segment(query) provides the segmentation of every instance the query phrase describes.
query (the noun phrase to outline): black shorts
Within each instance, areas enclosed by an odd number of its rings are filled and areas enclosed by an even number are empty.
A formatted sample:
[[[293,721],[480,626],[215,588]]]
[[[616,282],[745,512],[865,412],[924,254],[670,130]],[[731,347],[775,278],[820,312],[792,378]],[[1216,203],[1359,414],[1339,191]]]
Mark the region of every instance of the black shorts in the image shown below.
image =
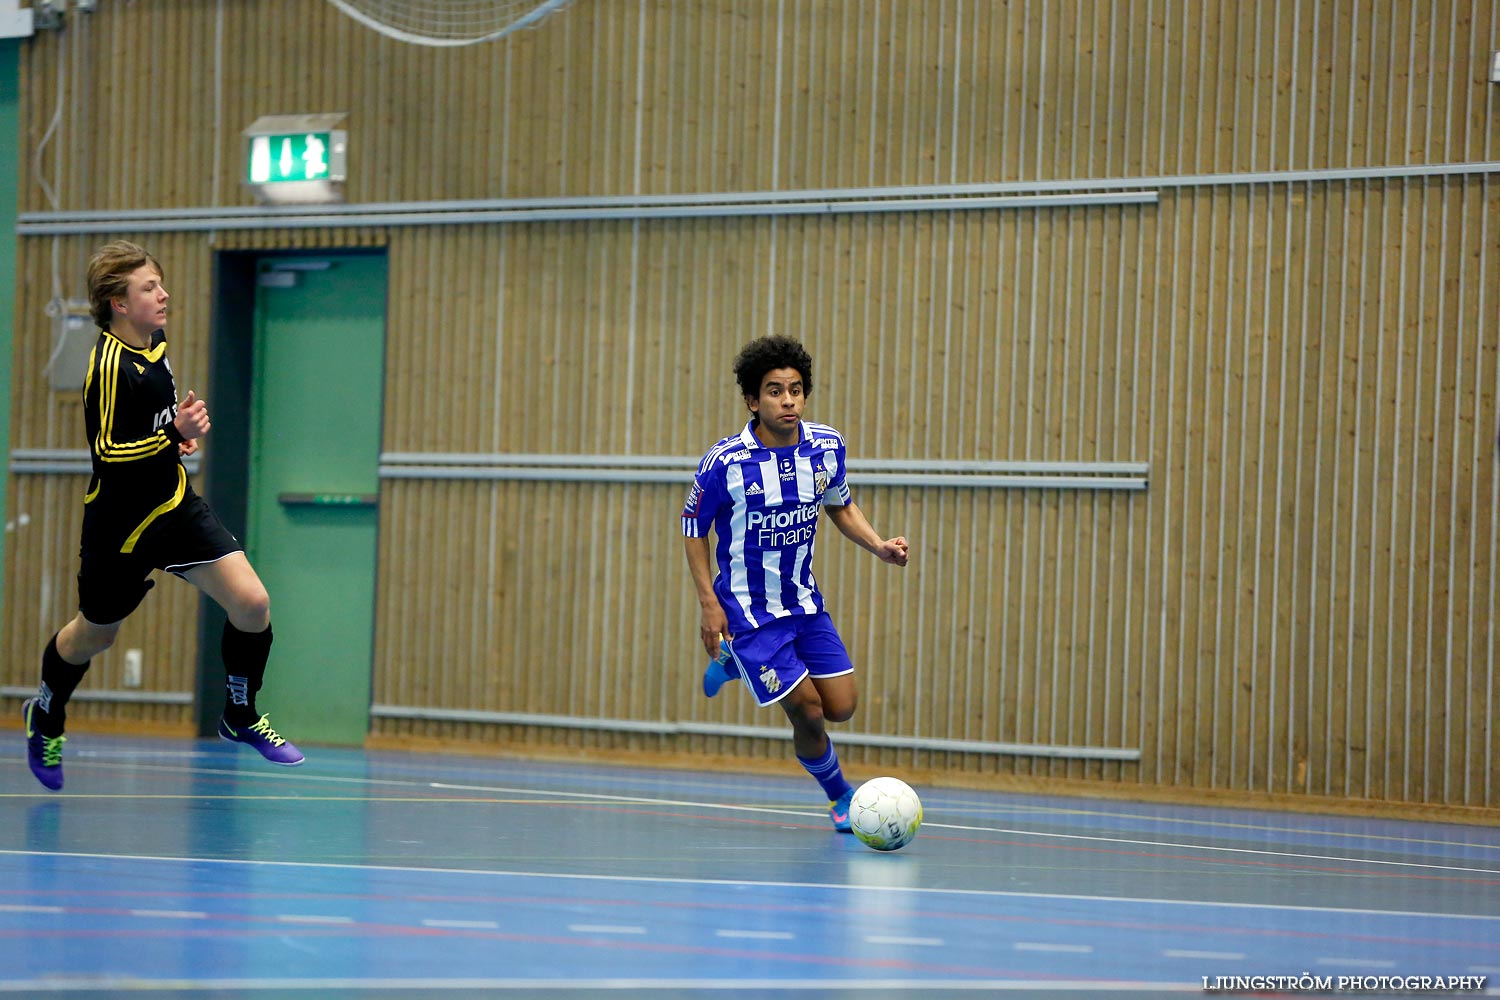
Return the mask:
[[[228,530],[203,498],[191,492],[179,506],[154,520],[142,534],[130,553],[122,553],[115,539],[93,538],[86,522],[80,554],[81,566],[78,577],[79,611],[88,622],[104,626],[124,620],[138,607],[154,583],[147,578],[153,569],[180,575],[194,566],[214,562],[244,548]]]

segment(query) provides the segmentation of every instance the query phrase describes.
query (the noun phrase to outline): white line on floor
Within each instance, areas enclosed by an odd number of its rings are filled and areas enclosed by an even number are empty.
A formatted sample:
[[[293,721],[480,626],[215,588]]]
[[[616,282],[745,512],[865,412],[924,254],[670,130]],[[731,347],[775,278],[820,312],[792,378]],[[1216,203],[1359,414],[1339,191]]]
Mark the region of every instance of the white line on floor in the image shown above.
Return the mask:
[[[538,996],[553,991],[627,991],[655,994],[670,990],[710,994],[740,994],[761,995],[776,992],[906,992],[918,997],[937,991],[962,991],[978,993],[1015,992],[1031,995],[1043,992],[1104,993],[1133,993],[1155,996],[1172,992],[1202,994],[1199,982],[1158,982],[1123,980],[959,979],[681,979],[457,978],[283,978],[253,978],[188,980],[149,980],[137,977],[88,977],[71,979],[51,976],[32,980],[0,980],[0,993],[15,992],[31,995],[53,992],[116,990],[147,991],[154,995],[191,991],[242,991],[257,995],[274,990],[303,990],[323,994],[337,990],[408,990],[428,995],[439,990],[507,990]]]
[[[765,940],[791,940],[795,937],[792,933],[783,931],[768,931],[725,929],[719,929],[714,932],[718,937],[727,938]]]
[[[772,881],[596,874],[592,873],[478,869],[222,858],[107,854],[91,852],[64,852],[0,849],[0,857],[11,856],[105,860],[134,863],[153,862],[168,864],[218,865],[309,870],[436,874],[464,878],[523,878],[586,882],[777,889],[794,888],[843,892],[908,894],[914,896],[942,896],[1105,903],[1135,906],[1148,905],[1213,909],[1354,915],[1385,918],[1446,920],[1500,923],[1500,914],[1462,914],[1349,907],[1331,907],[1291,904],[1056,893],[887,885],[852,885],[836,883]],[[61,912],[56,908],[42,912]]]
[[[945,824],[928,817],[924,822],[924,829],[1032,837],[1042,839],[1097,843],[1261,857],[1283,858],[1295,861],[1316,861],[1458,872],[1500,876],[1500,868],[1481,868],[1336,855],[1328,855],[1254,849],[1222,845],[1134,839],[1115,836],[1098,836],[1016,828]],[[373,786],[413,787],[485,793],[492,795],[520,795],[600,802],[609,802],[794,816],[802,818],[822,815],[821,811],[810,813],[806,810],[642,796],[631,796],[532,788],[395,779],[378,779],[309,774],[276,775],[279,781],[319,782]],[[231,775],[240,779],[263,777],[255,772],[206,768],[176,768],[154,765],[120,765],[132,769]]]
[[[20,904],[0,904],[0,912],[17,913],[52,913],[59,914],[64,912],[64,908],[60,906],[28,905]]]
[[[1394,968],[1397,962],[1390,960],[1368,959],[1361,958],[1332,956],[1315,958],[1315,964],[1324,965],[1357,968],[1384,969]]]
[[[304,924],[353,924],[353,917],[337,915],[317,915],[281,914],[274,917],[280,922]]]

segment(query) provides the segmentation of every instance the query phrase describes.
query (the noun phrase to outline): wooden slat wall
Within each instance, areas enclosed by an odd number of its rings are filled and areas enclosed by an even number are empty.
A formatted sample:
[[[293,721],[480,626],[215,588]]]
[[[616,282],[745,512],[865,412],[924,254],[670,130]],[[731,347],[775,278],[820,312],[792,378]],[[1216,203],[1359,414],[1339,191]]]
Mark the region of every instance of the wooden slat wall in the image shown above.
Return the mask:
[[[21,209],[113,209],[248,204],[240,132],[262,113],[346,111],[352,141],[348,198],[354,202],[785,189],[1189,174],[1495,160],[1494,87],[1486,82],[1498,14],[1486,0],[1399,4],[1337,0],[1248,4],[1191,0],[862,0],[574,1],[535,27],[474,48],[431,49],[394,42],[356,23],[322,0],[282,0],[273,11],[255,0],[162,0],[146,4],[106,4],[26,43]],[[55,206],[31,169],[57,107],[62,80],[61,122],[40,153],[40,177],[56,190]]]
[[[206,370],[208,276],[214,248],[388,245],[391,277],[386,450],[695,454],[743,421],[728,362],[748,337],[785,330],[806,338],[817,360],[814,414],[846,430],[857,458],[1148,460],[1146,495],[882,488],[859,491],[876,527],[912,537],[917,560],[902,574],[833,539],[821,546],[818,570],[863,676],[859,731],[975,740],[1138,747],[1140,764],[848,749],[852,763],[1497,807],[1495,651],[1497,312],[1500,279],[1500,183],[1472,177],[1166,187],[1158,206],[824,217],[627,221],[150,235],[175,294],[174,363],[189,378]],[[106,6],[26,45],[22,210],[241,205],[239,130],[261,113],[349,111],[352,201],[693,192],[1197,174],[1500,160],[1487,58],[1500,44],[1500,15],[1491,3],[903,2],[612,2],[577,0],[533,30],[471,50],[423,50],[378,37],[317,0],[224,2]],[[694,698],[696,616],[676,535],[676,486],[390,481],[382,491],[375,699],[387,704],[630,719],[775,724],[740,698]],[[5,581],[4,682],[32,683],[36,651],[71,606],[80,481],[13,474]],[[13,447],[76,447],[77,401],[50,393],[42,376],[55,251],[63,294],[75,297],[91,238],[22,238],[18,255]],[[161,685],[191,689],[193,596],[169,583],[121,640],[178,664]],[[539,730],[520,733],[541,742],[784,756],[775,742]],[[494,726],[385,721],[380,732],[491,739]],[[80,705],[77,714],[130,718],[146,709]],[[150,39],[159,56],[144,75],[131,55]],[[62,69],[64,113],[44,147]],[[90,684],[112,687],[113,649]]]
[[[1463,567],[1464,602],[1495,606],[1489,527],[1473,516],[1486,458],[1493,412],[1494,356],[1480,328],[1430,347],[1427,367],[1398,359],[1420,349],[1405,332],[1429,325],[1420,296],[1363,297],[1339,261],[1345,222],[1373,234],[1352,250],[1381,288],[1422,267],[1452,281],[1440,326],[1452,330],[1496,276],[1441,233],[1495,208],[1480,182],[1434,181],[1222,188],[1144,208],[728,223],[516,227],[474,231],[474,246],[456,253],[478,277],[499,268],[509,288],[536,289],[441,321],[456,338],[409,338],[391,354],[401,369],[459,373],[452,386],[439,374],[425,405],[460,409],[425,427],[419,402],[395,427],[395,449],[685,453],[708,442],[676,409],[715,415],[708,438],[741,420],[726,362],[776,285],[765,328],[801,332],[820,359],[813,405],[847,431],[856,453],[886,457],[1151,459],[1154,483],[1147,497],[871,490],[875,523],[917,539],[916,580],[843,566],[839,543],[822,547],[823,580],[872,674],[862,726],[879,733],[1143,748],[1141,781],[1448,801],[1452,794],[1390,785],[1454,763],[1482,784],[1494,711],[1481,619],[1458,648],[1439,641],[1451,613],[1428,610],[1454,583],[1350,558],[1373,535],[1423,543]],[[438,607],[478,602],[455,630],[473,639],[457,658],[488,663],[518,635],[529,643],[497,658],[501,677],[529,675],[539,650],[555,686],[498,686],[495,698],[424,701],[411,692],[376,693],[388,703],[611,717],[610,709],[565,698],[598,666],[578,649],[620,649],[620,675],[640,679],[658,671],[656,622],[595,621],[586,602],[578,628],[541,628],[554,593],[506,607],[530,577],[558,579],[561,594],[601,586],[635,594],[639,585],[598,565],[597,533],[609,535],[623,574],[660,562],[654,587],[680,597],[678,650],[664,661],[691,672],[693,610],[681,576],[673,523],[638,521],[639,488],[393,483],[381,587],[392,603],[379,621],[411,640],[384,642],[395,674],[424,671],[423,614],[397,614],[407,593],[442,594]],[[510,540],[499,562],[510,565],[523,538],[539,550],[510,587],[459,594],[477,575],[449,567],[490,558],[468,542],[486,529]],[[1386,729],[1436,734],[1433,760],[1364,760]],[[412,328],[443,306],[443,290],[408,288],[394,296]],[[1414,679],[1389,655],[1423,635],[1422,664],[1451,664],[1440,680]],[[1089,775],[1103,767],[1021,760],[1026,773]],[[697,718],[682,689],[646,718]],[[1414,495],[1446,500],[1472,534],[1412,502]],[[1434,682],[1469,713],[1452,720],[1432,704]],[[1378,233],[1381,218],[1405,215],[1426,226]],[[701,310],[708,303],[739,303],[740,323]],[[773,259],[798,281],[777,283],[764,274]],[[1467,373],[1474,388],[1437,403]],[[407,526],[445,526],[442,536],[407,534]],[[1390,617],[1396,594],[1413,602],[1403,618]],[[393,274],[427,270],[396,256]],[[629,288],[634,258],[637,302],[610,291]],[[1342,345],[1326,335],[1351,316]]]

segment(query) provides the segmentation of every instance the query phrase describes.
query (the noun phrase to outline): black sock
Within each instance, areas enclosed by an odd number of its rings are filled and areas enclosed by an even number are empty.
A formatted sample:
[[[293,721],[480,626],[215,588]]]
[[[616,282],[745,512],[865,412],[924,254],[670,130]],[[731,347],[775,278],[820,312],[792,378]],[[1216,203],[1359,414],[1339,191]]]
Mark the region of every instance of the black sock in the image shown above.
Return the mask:
[[[67,703],[88,669],[91,661],[86,661],[81,665],[72,664],[63,659],[57,649],[55,634],[45,648],[42,660],[42,677],[37,701],[32,716],[36,731],[50,738],[62,735],[65,727]]]
[[[226,701],[224,717],[231,725],[249,725],[259,720],[259,714],[256,708],[255,697],[261,687],[273,637],[270,625],[262,632],[254,633],[242,632],[226,621],[221,642],[221,651],[226,673]]]

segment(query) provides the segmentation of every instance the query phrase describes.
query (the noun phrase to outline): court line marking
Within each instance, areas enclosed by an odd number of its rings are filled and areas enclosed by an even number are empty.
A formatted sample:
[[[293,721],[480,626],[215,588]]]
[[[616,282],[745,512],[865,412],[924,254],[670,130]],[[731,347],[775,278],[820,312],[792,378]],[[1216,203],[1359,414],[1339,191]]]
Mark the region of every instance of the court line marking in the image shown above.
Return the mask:
[[[1269,823],[1238,823],[1184,816],[1153,816],[1143,813],[1132,813],[1017,802],[999,805],[962,798],[975,792],[971,789],[941,789],[943,799],[957,807],[973,807],[1030,813],[1050,813],[1062,816],[1095,816],[1160,823],[1251,831],[1336,837],[1488,850],[1500,850],[1500,844],[1491,844],[1344,831],[1332,831],[1312,826],[1280,826]],[[200,751],[117,751],[83,750],[74,756],[91,758],[102,768],[127,768],[134,765],[115,765],[110,758],[140,756],[204,759],[222,759],[223,754]],[[600,775],[633,784],[655,784],[692,789],[716,786],[696,780],[674,781],[666,778],[637,775],[615,775],[607,769],[587,769],[581,774]],[[282,778],[281,775],[256,774],[235,769],[189,768],[143,765],[140,769],[231,775],[238,777]],[[384,783],[429,784],[403,778],[346,778],[335,775],[287,775],[303,781],[353,781],[376,784]],[[515,772],[547,780],[560,780],[580,773],[565,766],[557,771],[543,771],[533,768]],[[1416,826],[1422,821],[1353,816],[1346,818],[1355,822],[1366,819],[1382,823],[1409,823]],[[1173,807],[1197,810],[1248,810],[1252,807],[1219,807],[1215,805],[1189,805]],[[1019,798],[1047,798],[1030,792],[1006,792],[999,790],[995,795],[1013,795]],[[395,769],[405,766],[398,762],[383,762]],[[584,795],[559,791],[557,795]],[[471,768],[480,772],[480,765]]]
[[[59,914],[65,912],[65,908],[60,906],[12,904],[0,904],[0,912],[11,913],[36,913]]]
[[[1491,843],[1402,836],[1351,831],[1330,830],[1312,826],[1290,826],[1265,823],[1244,823],[1188,817],[1164,816],[1116,811],[1020,804],[1001,806],[960,799],[944,800],[951,808],[969,808],[1020,812],[1028,815],[1055,814],[1061,816],[1083,816],[1110,819],[1124,819],[1184,826],[1201,826],[1233,830],[1408,843],[1448,847],[1500,851],[1500,843]],[[1348,820],[1418,825],[1423,821],[1377,817],[1350,816]],[[1231,808],[1243,811],[1255,811],[1254,807],[1242,806],[1228,807],[1194,805],[1177,807],[1203,809]],[[1436,825],[1445,825],[1440,820]]]
[[[0,849],[0,857],[30,857],[210,865],[436,875],[500,878],[526,878],[630,884],[713,886],[767,889],[817,889],[843,893],[879,893],[990,898],[1138,904],[1240,910],[1334,914],[1500,923],[1500,914],[1458,914],[1421,911],[1184,899],[910,886],[868,885],[810,882],[619,875],[587,873],[457,868],[220,858],[200,858],[83,852],[58,852]],[[46,908],[49,913],[62,908]]]
[[[707,802],[650,797],[518,788],[514,787],[315,775],[273,775],[231,770],[171,768],[148,766],[132,768],[139,770],[163,770],[196,774],[225,774],[237,777],[261,777],[287,781],[426,787],[444,790],[530,796],[523,802],[535,802],[536,797],[551,796],[564,799],[651,805],[761,814],[795,816],[799,818],[821,817],[823,813],[779,807]],[[1319,854],[1064,833],[1008,828],[937,823],[924,820],[924,827],[932,829],[1108,844],[1287,859],[1369,865],[1500,876],[1500,869]],[[44,797],[38,793],[10,793],[0,797]],[[302,796],[270,796],[295,801]],[[111,793],[99,797],[138,797]],[[209,796],[184,795],[174,797],[205,798]],[[437,799],[417,801],[449,801]]]
[[[373,932],[379,935],[393,931],[399,932],[409,927],[423,926],[472,931],[498,932],[501,928],[493,921],[452,920],[432,918],[421,919],[415,924],[407,924],[400,921],[374,923],[361,921],[356,917],[330,924],[325,918],[314,918],[314,922],[326,928],[325,933],[333,933],[332,927],[352,928],[360,932]],[[255,934],[255,925],[283,922],[283,918],[275,916],[259,916],[250,912],[242,913],[223,911],[209,915],[222,925],[244,926],[244,933]],[[136,912],[160,913],[173,911],[141,911],[82,906],[84,907],[57,907],[59,917],[74,914],[85,915],[89,918],[127,915]],[[727,928],[715,931],[716,936],[723,938],[740,937],[770,939],[793,939],[794,935],[788,932],[765,932]],[[1354,940],[1392,940],[1397,943],[1415,945],[1423,943],[1420,939],[1412,938],[1385,939],[1353,933]],[[1151,922],[1129,921],[1124,917],[1114,923],[1121,927],[1134,927],[1149,926]],[[1336,934],[1308,934],[1294,930],[1287,932],[1297,936],[1321,936],[1336,937]],[[1056,917],[1055,923],[1067,926],[1078,922]],[[918,939],[916,943],[929,942],[942,945],[942,939]],[[1109,926],[1108,921],[1086,921],[1094,926]],[[22,933],[41,929],[27,926],[17,929]],[[577,896],[568,895],[556,897],[577,902]],[[1178,951],[1178,955],[1192,955],[1198,952]],[[897,941],[912,941],[908,938],[891,938]],[[265,933],[278,933],[270,928],[265,928]],[[1041,922],[1055,922],[1044,917]],[[17,933],[8,929],[3,933]],[[1244,958],[1243,953],[1233,957]],[[1220,927],[1214,932],[1223,932]],[[508,938],[514,935],[502,934]],[[962,915],[954,915],[957,920]],[[1045,946],[1037,945],[1038,950]],[[195,915],[189,911],[187,915]]]
[[[771,940],[794,940],[794,933],[783,931],[769,931],[726,929],[719,929],[715,931],[717,937],[732,939]]]
[[[353,918],[345,915],[314,915],[292,914],[278,914],[273,917],[274,920],[285,923],[302,924],[329,924],[336,925],[353,924]]]
[[[1197,825],[1230,829],[1389,841],[1475,849],[1500,850],[1500,844],[1403,837],[1297,826],[1240,823],[1182,816],[1165,816],[1027,803],[993,804],[963,797],[974,794],[973,789],[954,788],[941,790],[944,801],[951,801],[953,805],[1069,816],[1076,815],[1131,819],[1182,825]],[[637,774],[617,775],[605,769],[570,770],[567,764],[557,770],[526,769],[516,772],[543,779],[556,780],[566,775],[594,775],[628,783],[667,785],[671,787],[716,788],[721,786],[694,779],[678,781]],[[116,752],[84,750],[73,756],[90,758],[101,768],[130,768],[134,765],[113,763],[119,757],[150,756],[177,759],[185,757],[213,759],[222,758],[223,754],[200,751],[175,752],[169,751],[152,752],[123,750]],[[430,782],[407,779],[353,778],[305,773],[286,777],[307,781],[336,781],[377,784],[392,783],[426,785]],[[140,769],[282,779],[281,775],[247,772],[231,769],[207,769],[144,765]],[[1169,808],[1255,810],[1251,807],[1200,805],[1163,806]],[[1349,820],[1417,824],[1422,821],[1352,816]],[[1036,798],[1036,793],[998,791],[994,794]],[[381,761],[392,767],[413,767],[397,762]],[[558,791],[563,795],[588,795]]]
[[[145,980],[132,977],[92,977],[84,979],[51,978],[26,981],[0,981],[0,992],[129,991],[146,992],[305,990],[470,990],[577,991],[584,990],[756,992],[901,990],[921,997],[935,990],[975,992],[1025,992],[1202,993],[1200,983],[1132,981],[1128,980],[1060,980],[808,979],[784,980],[706,979],[575,979],[571,980],[454,978],[441,980],[404,978],[270,979]]]
[[[128,911],[130,915],[139,917],[177,919],[207,919],[208,914],[204,911],[167,910],[147,909],[132,909]]]
[[[1344,967],[1376,969],[1391,969],[1396,967],[1397,963],[1392,960],[1368,959],[1353,957],[1347,957],[1332,956],[1314,958],[1314,964]]]
[[[1500,876],[1500,869],[1476,868],[1455,865],[1387,860],[1336,855],[1327,855],[1187,843],[1168,842],[1123,838],[947,824],[929,824],[924,820],[923,825],[947,830],[1001,834],[1042,838],[1181,850],[1194,850],[1207,852],[1290,859],[1298,861],[1320,861],[1408,868]]]
[[[608,794],[512,789],[493,789],[493,791],[526,796],[522,798],[455,796],[348,795],[313,795],[169,793],[79,793],[68,796],[73,799],[238,801],[357,802],[416,804],[535,805],[566,805],[588,800],[603,803],[653,804],[801,817],[821,816],[821,812],[810,813],[797,806],[726,804],[621,796]],[[1410,867],[1500,876],[1500,869],[1472,868],[1431,863],[1269,851],[1249,848],[1138,840],[1122,838],[939,823],[928,820],[923,825],[927,828],[1100,842],[1347,863]],[[41,798],[40,793],[0,793],[0,798]],[[1413,840],[1408,842],[1459,847],[1485,847],[1447,842]],[[433,782],[427,787],[440,787]]]
[[[518,798],[459,796],[369,795],[279,795],[180,793],[164,794],[112,793],[79,793],[66,796],[71,800],[126,800],[159,801],[164,800],[274,802],[308,802],[469,804],[480,805],[588,805],[572,799]],[[42,798],[28,793],[0,793],[0,798]],[[747,849],[736,845],[734,850]]]

